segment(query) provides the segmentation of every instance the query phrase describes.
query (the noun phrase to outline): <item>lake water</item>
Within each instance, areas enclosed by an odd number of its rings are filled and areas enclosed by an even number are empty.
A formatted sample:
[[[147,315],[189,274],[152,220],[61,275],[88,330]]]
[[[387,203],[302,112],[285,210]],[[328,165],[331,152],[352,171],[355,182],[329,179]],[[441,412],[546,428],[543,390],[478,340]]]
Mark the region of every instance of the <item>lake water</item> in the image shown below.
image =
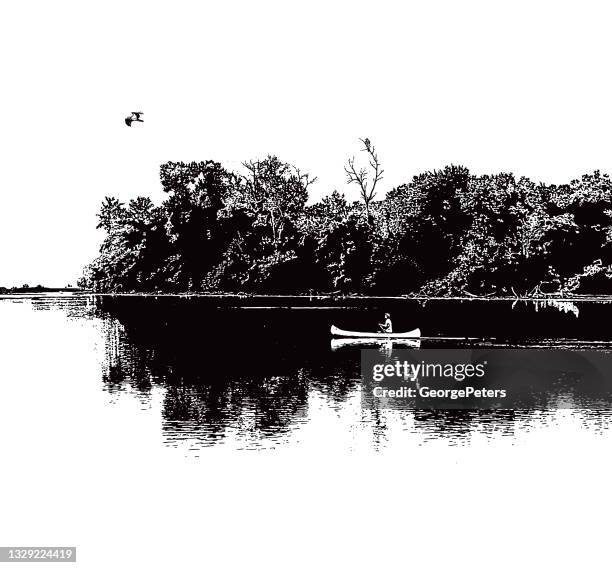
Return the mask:
[[[588,436],[607,437],[610,429],[612,378],[605,377],[596,389],[583,388],[576,376],[559,373],[548,377],[549,397],[516,408],[468,409],[386,408],[363,398],[359,346],[332,346],[329,325],[355,330],[374,329],[385,311],[391,312],[397,332],[419,326],[424,337],[420,348],[529,347],[533,348],[596,349],[606,353],[612,346],[608,323],[612,304],[604,302],[572,302],[552,300],[536,302],[488,301],[342,300],[302,298],[285,308],[286,298],[213,299],[168,297],[43,295],[0,298],[0,325],[6,370],[0,388],[2,399],[20,405],[16,417],[34,411],[42,424],[63,424],[62,435],[72,437],[70,428],[85,427],[93,421],[140,440],[142,445],[198,458],[213,450],[305,448],[310,451],[377,452],[427,445],[469,445],[494,442],[523,443],[546,432],[581,432]],[[402,350],[403,346],[390,345],[386,351]]]

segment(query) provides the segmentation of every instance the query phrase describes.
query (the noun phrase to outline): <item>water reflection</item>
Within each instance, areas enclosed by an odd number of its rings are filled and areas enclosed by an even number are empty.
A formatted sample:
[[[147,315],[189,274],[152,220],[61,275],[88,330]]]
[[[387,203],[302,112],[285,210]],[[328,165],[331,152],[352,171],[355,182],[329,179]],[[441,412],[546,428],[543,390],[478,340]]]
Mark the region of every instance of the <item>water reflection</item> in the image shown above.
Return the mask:
[[[536,313],[537,311],[548,309],[554,309],[562,313],[571,314],[577,318],[579,317],[580,313],[578,305],[572,301],[555,299],[540,299],[536,300],[515,300],[512,305],[513,310],[518,302],[523,302],[527,305],[532,305]]]
[[[61,310],[72,318],[93,320],[101,331],[103,348],[100,385],[111,403],[121,397],[136,397],[149,407],[158,401],[164,442],[169,445],[189,444],[201,447],[231,443],[239,448],[267,448],[303,440],[312,435],[325,436],[325,428],[338,428],[350,434],[351,439],[365,439],[371,448],[384,448],[408,442],[425,443],[442,440],[450,444],[467,443],[475,437],[513,437],[556,422],[561,408],[584,427],[601,433],[611,426],[609,377],[594,389],[578,382],[575,374],[542,369],[516,375],[517,380],[530,381],[535,376],[549,385],[546,398],[534,396],[520,408],[470,409],[388,408],[372,397],[364,403],[360,373],[361,342],[333,339],[330,349],[329,326],[334,321],[359,330],[379,318],[380,304],[359,311],[321,310],[243,310],[226,307],[222,309],[189,299],[109,298],[80,296],[71,298],[37,298],[28,300],[36,310]],[[426,305],[404,301],[404,312],[394,305],[394,317],[407,327],[432,321],[439,312],[447,316],[439,322],[445,347],[465,346],[465,342],[450,337],[488,330],[478,329],[462,315],[466,303],[444,304],[430,302]],[[557,319],[546,325],[545,313],[521,312],[525,319],[520,323],[510,301],[481,309],[490,316],[480,320],[481,325],[505,325],[505,330],[538,329],[550,332],[539,345],[556,340]],[[383,342],[375,347],[390,359],[399,351],[432,346],[426,342]],[[563,317],[578,318],[578,309],[562,311]],[[438,330],[431,328],[424,332],[433,337]],[[441,328],[451,320],[456,327]],[[580,338],[572,338],[573,345],[580,345]],[[610,311],[611,304],[598,307]],[[485,332],[479,335],[492,342]]]
[[[163,387],[163,429],[169,444],[189,437],[203,445],[216,444],[228,437],[239,438],[245,447],[259,447],[269,441],[280,443],[291,439],[291,434],[310,421],[309,406],[313,397],[331,408],[355,407],[355,423],[345,425],[370,431],[373,446],[392,443],[387,434],[390,428],[412,433],[426,440],[443,437],[454,443],[468,439],[476,432],[491,436],[512,436],[532,422],[543,423],[554,414],[563,395],[566,408],[577,410],[585,423],[608,427],[608,389],[576,389],[571,375],[561,376],[559,369],[529,369],[514,376],[517,381],[547,380],[547,397],[540,397],[534,392],[522,409],[395,409],[383,408],[375,398],[363,405],[359,362],[363,341],[333,339],[329,348],[327,329],[335,314],[327,312],[254,311],[233,311],[204,309],[193,303],[187,307],[173,304],[142,307],[124,302],[106,302],[99,306],[99,316],[105,318],[108,350],[104,381],[110,391],[128,383],[135,392],[147,393],[154,383]],[[391,361],[394,350],[418,347],[420,342],[379,341],[375,346]],[[203,326],[217,330],[208,336],[197,332]]]
[[[376,348],[383,352],[391,354],[394,348],[409,347],[417,349],[421,346],[421,339],[387,339],[365,338],[333,338],[330,343],[330,347],[334,351],[344,348],[349,347]]]
[[[100,315],[104,320],[106,354],[101,378],[109,393],[127,389],[140,395],[146,394],[156,385],[162,386],[163,395],[162,410],[163,429],[170,444],[186,438],[195,438],[202,445],[216,444],[227,436],[238,437],[246,446],[257,447],[266,437],[282,441],[292,430],[308,420],[308,397],[314,392],[325,398],[330,405],[341,405],[347,398],[348,393],[354,391],[359,380],[359,364],[337,365],[323,365],[321,360],[314,358],[309,366],[302,366],[301,360],[277,345],[265,350],[266,340],[251,338],[242,339],[223,327],[221,319],[214,324],[220,331],[220,340],[193,335],[190,324],[184,329],[177,329],[166,320],[155,326],[139,321],[139,317],[129,310],[118,318],[101,310]],[[208,314],[207,321],[211,324],[217,314]]]

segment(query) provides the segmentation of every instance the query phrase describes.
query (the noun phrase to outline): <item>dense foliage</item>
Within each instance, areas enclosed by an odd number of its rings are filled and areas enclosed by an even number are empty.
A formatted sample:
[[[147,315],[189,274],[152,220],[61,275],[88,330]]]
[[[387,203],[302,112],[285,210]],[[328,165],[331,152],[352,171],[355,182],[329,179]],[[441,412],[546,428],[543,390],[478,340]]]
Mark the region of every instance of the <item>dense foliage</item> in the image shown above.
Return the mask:
[[[313,180],[296,168],[273,157],[245,164],[245,174],[230,172],[217,162],[167,163],[160,167],[161,183],[167,198],[158,207],[148,198],[139,197],[126,204],[108,196],[100,208],[98,227],[106,233],[99,256],[86,268],[81,284],[102,292],[153,291],[178,292],[327,293],[461,295],[537,295],[541,293],[612,293],[612,181],[598,171],[562,186],[540,184],[508,174],[473,176],[463,167],[452,166],[415,176],[412,180],[389,191],[381,201],[349,202],[337,191],[312,205],[307,205],[309,186]]]

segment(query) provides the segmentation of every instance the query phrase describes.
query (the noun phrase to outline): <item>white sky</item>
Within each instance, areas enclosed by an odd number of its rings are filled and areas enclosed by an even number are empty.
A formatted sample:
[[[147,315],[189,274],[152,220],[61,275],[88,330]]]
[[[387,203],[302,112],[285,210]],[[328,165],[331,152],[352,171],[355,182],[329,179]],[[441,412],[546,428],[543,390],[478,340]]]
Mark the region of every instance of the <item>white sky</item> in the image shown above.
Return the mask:
[[[4,3],[0,17],[1,80],[0,171],[2,198],[0,209],[0,285],[36,283],[63,285],[78,278],[82,266],[96,255],[101,235],[95,228],[95,214],[105,194],[127,200],[139,194],[162,200],[157,167],[166,160],[216,159],[233,168],[243,160],[273,153],[319,176],[312,197],[345,187],[343,163],[357,148],[357,137],[366,136],[374,141],[386,171],[383,190],[410,179],[414,173],[460,162],[476,173],[510,171],[548,182],[563,182],[593,169],[612,170],[609,134],[612,125],[609,15],[605,2],[484,1],[370,2],[303,2],[299,7],[287,2],[167,2],[163,4],[127,1],[98,3],[43,1]],[[146,123],[127,128],[122,119],[133,110],[143,110]]]

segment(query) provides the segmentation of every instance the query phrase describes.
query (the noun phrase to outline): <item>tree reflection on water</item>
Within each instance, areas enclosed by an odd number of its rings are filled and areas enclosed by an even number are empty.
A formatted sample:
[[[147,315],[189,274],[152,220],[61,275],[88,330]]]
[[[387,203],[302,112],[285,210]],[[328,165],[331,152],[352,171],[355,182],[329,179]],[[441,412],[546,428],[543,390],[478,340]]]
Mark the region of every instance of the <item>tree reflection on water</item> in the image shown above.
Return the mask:
[[[543,400],[536,400],[532,408],[431,409],[415,407],[389,409],[362,395],[360,368],[360,348],[331,350],[328,335],[330,313],[249,310],[209,309],[194,303],[141,303],[124,301],[98,302],[95,315],[103,321],[105,348],[103,375],[104,387],[111,395],[126,391],[147,400],[157,393],[161,396],[162,427],[166,443],[174,444],[183,439],[202,445],[213,445],[232,438],[240,440],[243,447],[255,448],[289,441],[293,432],[311,420],[313,400],[321,401],[346,427],[366,432],[374,448],[388,446],[397,427],[426,441],[443,437],[450,443],[466,443],[476,432],[489,437],[510,436],[550,420],[556,409],[562,406],[576,412],[585,426],[597,430],[609,428],[610,418],[608,394],[598,391],[574,392],[571,381],[562,382]]]

